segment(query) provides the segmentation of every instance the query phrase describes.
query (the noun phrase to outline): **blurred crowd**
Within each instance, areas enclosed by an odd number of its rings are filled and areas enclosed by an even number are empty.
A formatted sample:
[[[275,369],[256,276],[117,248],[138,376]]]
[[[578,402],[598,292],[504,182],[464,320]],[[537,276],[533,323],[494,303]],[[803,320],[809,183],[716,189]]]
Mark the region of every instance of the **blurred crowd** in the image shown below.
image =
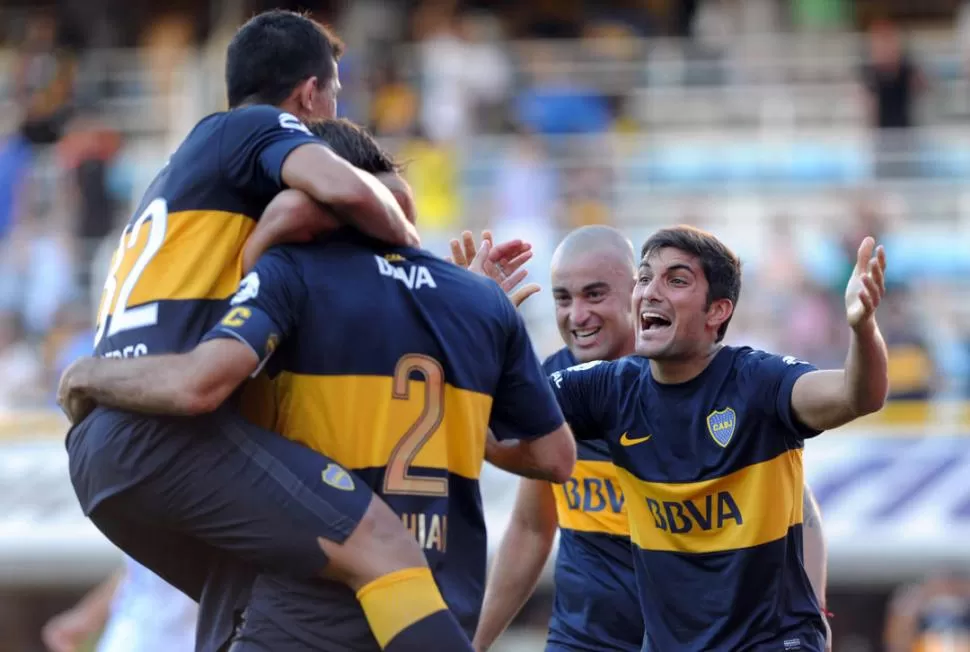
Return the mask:
[[[406,164],[427,247],[444,254],[448,240],[464,228],[492,228],[499,237],[520,237],[534,244],[533,277],[548,288],[548,265],[554,245],[569,228],[605,222],[628,230],[636,245],[659,223],[687,222],[712,229],[736,246],[746,265],[745,288],[730,339],[796,355],[821,365],[838,364],[845,352],[842,293],[862,235],[875,235],[888,246],[891,268],[902,258],[881,318],[892,350],[893,399],[960,398],[970,397],[970,315],[962,308],[959,255],[945,251],[960,217],[959,196],[942,212],[945,221],[922,228],[922,195],[905,194],[937,170],[912,154],[926,147],[920,138],[921,100],[964,78],[970,51],[970,11],[962,8],[934,33],[944,46],[926,66],[914,55],[901,28],[885,18],[866,20],[855,52],[840,64],[854,81],[844,102],[859,110],[834,126],[888,137],[872,139],[870,172],[853,184],[837,176],[782,180],[800,192],[768,201],[757,172],[740,179],[737,164],[723,176],[673,175],[729,159],[708,147],[679,167],[642,143],[665,134],[642,100],[667,96],[654,89],[730,88],[776,80],[758,78],[767,36],[793,30],[824,35],[856,31],[855,3],[832,0],[684,0],[655,13],[650,2],[593,3],[545,1],[495,9],[448,0],[412,3],[316,3],[351,45],[342,65],[341,113],[368,126]],[[7,21],[5,74],[1,92],[14,117],[0,143],[0,408],[51,405],[54,383],[66,363],[88,350],[97,298],[112,247],[138,193],[188,127],[205,112],[219,110],[221,82],[208,77],[194,87],[184,81],[186,63],[220,50],[234,21],[199,21],[191,8],[150,19],[133,37],[98,11],[83,34],[62,12],[30,9]],[[531,300],[528,315],[544,354],[556,346],[549,292]],[[138,75],[105,72],[119,59],[98,54],[108,48],[137,48]],[[772,128],[791,134],[774,109],[754,123],[757,146],[771,140]],[[804,194],[825,200],[825,216],[802,220]],[[650,67],[672,47],[679,66]],[[938,234],[931,249],[921,254],[927,232]],[[721,210],[721,194],[729,192],[732,210]],[[937,111],[930,120],[945,124],[945,114]],[[217,76],[219,67],[196,67]]]

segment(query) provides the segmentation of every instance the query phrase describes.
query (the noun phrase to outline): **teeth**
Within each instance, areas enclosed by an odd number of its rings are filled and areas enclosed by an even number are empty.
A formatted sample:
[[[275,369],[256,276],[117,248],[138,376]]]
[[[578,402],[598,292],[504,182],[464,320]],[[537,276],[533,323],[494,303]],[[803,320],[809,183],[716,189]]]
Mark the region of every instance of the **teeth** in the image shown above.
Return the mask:
[[[593,328],[595,329],[575,330],[574,333],[577,337],[583,338],[592,336],[599,332],[599,328]]]
[[[661,319],[666,321],[670,321],[665,316],[661,314],[656,312],[645,311],[641,313],[641,319]]]

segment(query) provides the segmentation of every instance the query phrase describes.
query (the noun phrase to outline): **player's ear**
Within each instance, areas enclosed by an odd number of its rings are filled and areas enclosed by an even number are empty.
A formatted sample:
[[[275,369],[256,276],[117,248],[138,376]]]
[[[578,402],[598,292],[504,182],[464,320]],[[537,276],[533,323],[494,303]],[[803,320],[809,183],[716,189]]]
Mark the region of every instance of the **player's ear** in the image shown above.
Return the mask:
[[[299,84],[295,90],[295,98],[299,105],[302,112],[306,115],[312,115],[316,104],[321,100],[317,97],[321,89],[319,89],[319,79],[315,76],[311,76]]]
[[[707,323],[708,327],[715,331],[719,330],[722,324],[729,320],[733,314],[734,307],[733,302],[729,299],[724,298],[713,301],[707,311]]]

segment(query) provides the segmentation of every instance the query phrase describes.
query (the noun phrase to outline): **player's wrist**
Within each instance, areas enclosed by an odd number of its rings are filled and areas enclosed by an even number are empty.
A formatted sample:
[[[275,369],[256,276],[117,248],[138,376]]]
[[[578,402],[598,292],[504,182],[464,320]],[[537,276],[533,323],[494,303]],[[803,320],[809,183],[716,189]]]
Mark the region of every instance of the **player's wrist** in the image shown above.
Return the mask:
[[[877,323],[874,316],[871,316],[855,324],[850,324],[850,327],[853,333],[856,337],[866,339],[875,337],[878,331]]]

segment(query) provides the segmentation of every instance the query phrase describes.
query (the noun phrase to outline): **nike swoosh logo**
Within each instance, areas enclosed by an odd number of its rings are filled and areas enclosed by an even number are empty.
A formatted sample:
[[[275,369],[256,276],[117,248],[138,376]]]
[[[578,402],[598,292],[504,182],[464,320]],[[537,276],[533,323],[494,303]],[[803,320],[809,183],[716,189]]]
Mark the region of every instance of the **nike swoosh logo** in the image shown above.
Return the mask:
[[[645,442],[650,439],[651,439],[652,435],[648,435],[643,437],[635,438],[630,438],[626,431],[619,439],[620,444],[624,446],[630,446]]]

